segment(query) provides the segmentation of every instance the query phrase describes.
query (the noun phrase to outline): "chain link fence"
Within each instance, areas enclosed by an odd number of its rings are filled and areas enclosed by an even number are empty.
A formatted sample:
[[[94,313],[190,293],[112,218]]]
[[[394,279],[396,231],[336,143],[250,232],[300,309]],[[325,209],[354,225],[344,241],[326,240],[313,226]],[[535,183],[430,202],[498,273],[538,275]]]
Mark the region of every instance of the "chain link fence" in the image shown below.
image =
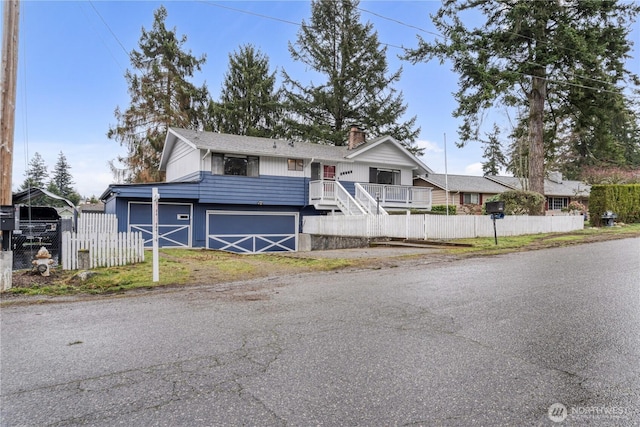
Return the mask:
[[[70,219],[60,219],[52,220],[36,220],[20,221],[19,226],[19,230],[14,230],[12,237],[13,265],[13,270],[30,269],[33,267],[32,261],[36,259],[36,255],[43,246],[51,254],[52,268],[57,266],[61,263],[62,232],[72,230],[74,222]]]

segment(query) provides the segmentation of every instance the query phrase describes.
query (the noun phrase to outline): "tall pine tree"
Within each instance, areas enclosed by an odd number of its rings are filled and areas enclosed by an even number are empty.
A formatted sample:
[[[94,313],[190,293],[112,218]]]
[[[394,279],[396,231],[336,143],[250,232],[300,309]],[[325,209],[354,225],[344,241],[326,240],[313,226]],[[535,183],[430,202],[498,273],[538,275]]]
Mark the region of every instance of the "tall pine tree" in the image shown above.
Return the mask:
[[[211,119],[209,127],[212,131],[241,135],[268,137],[279,137],[281,105],[279,92],[275,90],[275,72],[269,72],[269,58],[252,45],[243,45],[235,52],[229,55],[229,68],[224,77],[219,103],[211,102],[209,110]]]
[[[293,60],[302,62],[325,80],[318,84],[311,83],[307,84],[293,80],[287,73],[283,72],[288,115],[286,122],[290,135],[308,141],[341,145],[346,142],[349,129],[354,125],[364,127],[369,134],[376,135],[388,134],[400,141],[408,148],[415,152],[420,151],[412,145],[420,130],[414,128],[416,117],[400,122],[408,107],[403,102],[403,97],[392,85],[400,80],[401,69],[389,75],[386,54],[386,48],[382,48],[371,23],[361,24],[357,0],[313,0],[311,4],[311,17],[309,23],[303,22],[295,44],[289,43],[289,50]]]
[[[419,47],[407,51],[406,58],[414,62],[438,59],[451,61],[453,70],[460,75],[459,88],[455,95],[458,105],[453,115],[462,119],[459,133],[461,145],[477,139],[485,111],[495,107],[520,108],[524,113],[521,117],[526,127],[528,174],[531,190],[544,193],[545,155],[553,156],[559,147],[555,134],[561,124],[576,133],[587,132],[590,126],[596,125],[598,141],[612,148],[611,139],[601,137],[612,134],[612,127],[607,124],[609,118],[619,114],[621,106],[625,105],[623,87],[639,83],[637,78],[624,67],[631,46],[627,38],[640,6],[631,2],[619,2],[614,0],[584,1],[539,0],[533,1],[473,0],[446,0],[432,19],[442,38],[432,42],[419,38]],[[483,16],[475,27],[468,27],[461,16],[475,13]]]
[[[501,167],[505,166],[507,162],[505,156],[502,151],[501,143],[499,138],[500,130],[497,124],[494,124],[492,132],[487,134],[487,139],[482,141],[484,148],[483,156],[485,160],[482,164],[483,175],[499,175]]]
[[[73,186],[74,182],[70,170],[71,168],[63,152],[60,152],[56,163],[52,172],[52,177],[47,189],[51,192],[65,198],[66,199],[77,205],[80,199],[80,195],[74,190]]]
[[[196,58],[188,51],[182,50],[187,36],[178,37],[174,31],[166,28],[167,11],[162,5],[154,14],[154,22],[150,32],[143,28],[139,44],[139,51],[133,50],[130,56],[134,71],[127,70],[125,75],[131,100],[130,106],[123,112],[117,107],[114,114],[119,124],[109,129],[107,136],[126,146],[128,150],[127,156],[119,159],[128,169],[128,182],[150,182],[163,180],[163,176],[158,169],[165,138],[169,127],[196,128],[202,125],[205,106],[209,96],[205,85],[199,88],[188,81],[205,61],[205,57]]]
[[[46,188],[46,183],[49,174],[44,160],[40,154],[36,152],[30,161],[27,169],[25,172],[25,180],[19,189],[26,190],[30,188],[38,188],[42,189]]]

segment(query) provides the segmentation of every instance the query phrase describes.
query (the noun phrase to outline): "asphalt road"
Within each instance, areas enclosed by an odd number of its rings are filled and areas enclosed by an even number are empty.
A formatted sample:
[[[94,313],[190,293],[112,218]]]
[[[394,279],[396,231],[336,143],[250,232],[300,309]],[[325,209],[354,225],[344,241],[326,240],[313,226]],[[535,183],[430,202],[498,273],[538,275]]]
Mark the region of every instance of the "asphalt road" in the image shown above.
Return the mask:
[[[0,424],[4,426],[85,425],[108,426],[319,425],[408,426],[537,425],[640,425],[640,239],[627,239],[569,247],[439,263],[420,262],[398,264],[397,268],[299,275],[268,281],[257,281],[69,303],[5,307],[1,314]]]

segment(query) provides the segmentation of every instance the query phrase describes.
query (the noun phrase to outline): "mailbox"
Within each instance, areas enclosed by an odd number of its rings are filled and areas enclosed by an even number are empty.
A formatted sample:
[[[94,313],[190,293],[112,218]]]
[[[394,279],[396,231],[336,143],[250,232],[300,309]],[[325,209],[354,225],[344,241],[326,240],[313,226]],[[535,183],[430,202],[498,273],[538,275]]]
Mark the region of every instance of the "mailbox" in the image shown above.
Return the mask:
[[[485,205],[485,209],[488,214],[504,213],[505,206],[505,202],[503,201],[495,201],[493,202],[486,202]]]
[[[14,230],[15,226],[15,208],[12,206],[6,206],[2,205],[4,206],[0,206],[0,230],[5,231]]]

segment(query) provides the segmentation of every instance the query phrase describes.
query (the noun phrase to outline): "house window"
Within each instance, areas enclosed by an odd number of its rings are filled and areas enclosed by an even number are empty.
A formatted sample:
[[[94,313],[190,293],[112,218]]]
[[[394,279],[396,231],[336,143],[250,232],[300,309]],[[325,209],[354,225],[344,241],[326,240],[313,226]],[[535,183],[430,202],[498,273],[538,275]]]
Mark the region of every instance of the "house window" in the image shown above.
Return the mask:
[[[369,168],[370,179],[370,183],[380,184],[387,185],[400,185],[400,170],[383,169],[373,168]]]
[[[291,171],[303,171],[304,165],[304,160],[302,159],[289,159],[287,160],[288,166],[288,170]]]
[[[218,154],[212,154],[212,174],[218,174],[255,177],[259,176],[259,157],[254,156],[226,155]]]
[[[479,193],[463,193],[463,197],[462,198],[463,204],[479,204],[480,200]]]
[[[323,165],[323,178],[329,180],[335,180],[336,165]]]
[[[548,210],[560,210],[564,209],[568,207],[568,198],[566,197],[549,197],[548,200]]]

